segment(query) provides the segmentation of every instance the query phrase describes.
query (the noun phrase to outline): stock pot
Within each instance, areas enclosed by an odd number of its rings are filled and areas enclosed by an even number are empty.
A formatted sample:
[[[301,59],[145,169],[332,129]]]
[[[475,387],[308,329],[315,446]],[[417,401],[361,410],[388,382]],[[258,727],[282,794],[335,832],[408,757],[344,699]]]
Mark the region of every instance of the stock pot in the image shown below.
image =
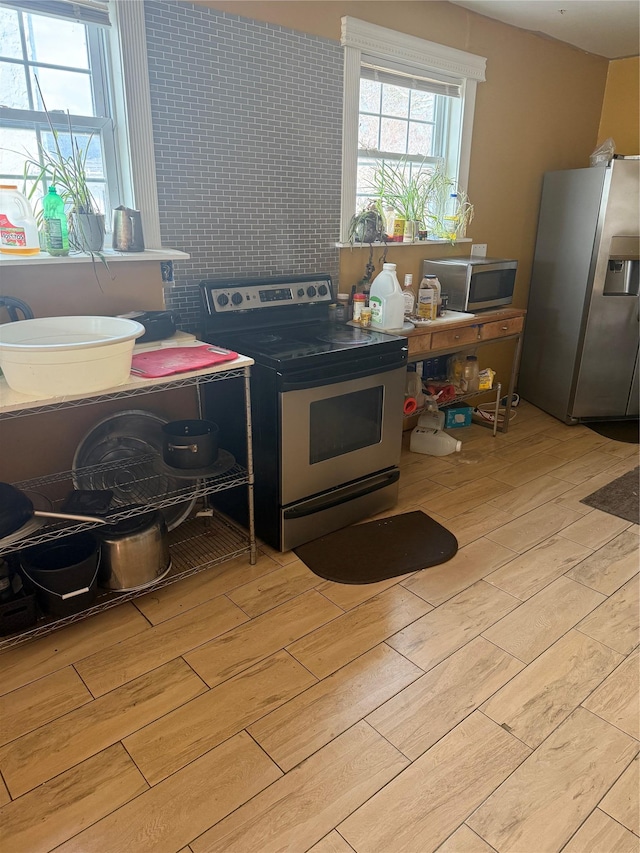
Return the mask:
[[[168,573],[171,567],[167,527],[161,511],[153,510],[140,515],[100,528],[98,537],[101,543],[101,551],[102,555],[99,580],[101,586],[118,591],[127,591],[143,588],[153,583]]]

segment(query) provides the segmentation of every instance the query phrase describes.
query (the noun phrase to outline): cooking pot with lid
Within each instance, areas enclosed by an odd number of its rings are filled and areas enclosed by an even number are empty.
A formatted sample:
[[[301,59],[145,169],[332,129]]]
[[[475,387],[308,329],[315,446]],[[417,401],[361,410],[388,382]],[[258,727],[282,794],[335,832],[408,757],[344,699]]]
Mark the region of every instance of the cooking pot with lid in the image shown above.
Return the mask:
[[[164,424],[162,428],[163,436],[163,458],[166,464],[176,468],[185,469],[199,469],[212,465],[218,459],[218,438],[219,430],[218,425],[210,421],[195,419],[185,419]]]
[[[171,565],[167,527],[161,511],[152,510],[142,514],[99,529],[99,539],[101,543],[101,562],[99,579],[100,585],[112,590],[125,591],[141,589],[157,581],[169,572]]]

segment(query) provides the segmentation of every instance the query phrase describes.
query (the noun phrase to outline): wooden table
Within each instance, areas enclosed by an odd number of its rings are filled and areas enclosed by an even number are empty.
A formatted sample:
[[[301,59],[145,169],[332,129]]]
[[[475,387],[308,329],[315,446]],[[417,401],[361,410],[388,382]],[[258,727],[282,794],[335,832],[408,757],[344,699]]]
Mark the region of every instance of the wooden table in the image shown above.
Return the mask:
[[[436,320],[430,325],[407,332],[409,361],[414,362],[460,351],[479,348],[485,345],[505,340],[512,340],[516,341],[507,393],[507,401],[502,431],[508,432],[511,404],[520,360],[525,310],[514,308],[499,309],[483,311],[470,318],[446,322]]]

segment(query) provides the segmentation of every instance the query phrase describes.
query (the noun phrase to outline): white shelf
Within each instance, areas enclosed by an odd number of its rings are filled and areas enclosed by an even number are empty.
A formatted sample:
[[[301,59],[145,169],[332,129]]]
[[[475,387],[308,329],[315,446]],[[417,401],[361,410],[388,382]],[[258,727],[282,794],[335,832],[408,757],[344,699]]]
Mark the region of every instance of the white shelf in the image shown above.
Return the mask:
[[[89,403],[137,395],[174,387],[196,384],[200,381],[212,381],[218,378],[227,378],[227,373],[239,371],[253,364],[253,359],[240,355],[236,359],[193,371],[156,378],[141,378],[131,375],[124,384],[107,389],[87,394],[68,395],[59,397],[41,397],[25,395],[15,391],[9,387],[4,377],[0,378],[0,418],[41,412],[49,410],[72,407]],[[192,344],[203,344],[199,340]]]
[[[101,256],[110,264],[114,262],[138,262],[142,261],[151,262],[155,261],[160,262],[172,260],[189,259],[190,255],[179,250],[171,249],[149,249],[142,252],[118,252],[111,249],[104,249],[95,255],[74,252],[67,256],[55,257],[45,253],[27,256],[14,256],[6,254],[0,254],[0,267],[51,264],[101,263]]]
[[[454,246],[461,243],[473,243],[473,238],[457,238],[453,245],[450,240],[440,239],[433,239],[421,240],[413,242],[384,242],[364,243],[360,242],[348,243],[343,243],[339,242],[335,243],[335,247],[340,248],[368,248],[372,246],[375,248],[379,248],[383,247],[392,248],[423,247],[438,245],[449,246]]]

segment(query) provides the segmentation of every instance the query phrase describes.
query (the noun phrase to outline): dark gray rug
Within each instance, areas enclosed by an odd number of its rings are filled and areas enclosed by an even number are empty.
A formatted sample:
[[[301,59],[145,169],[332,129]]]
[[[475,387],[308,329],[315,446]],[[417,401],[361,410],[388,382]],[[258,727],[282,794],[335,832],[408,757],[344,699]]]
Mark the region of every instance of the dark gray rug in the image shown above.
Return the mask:
[[[585,422],[585,426],[603,436],[619,442],[640,444],[640,432],[638,419],[633,420],[615,421]]]
[[[639,523],[639,481],[640,467],[636,467],[633,471],[628,472],[590,495],[582,499],[582,503],[634,523]]]
[[[361,524],[356,524],[326,535],[294,549],[298,557],[317,575],[331,581],[348,584],[363,584],[372,583],[446,562],[456,555],[458,547],[457,539],[452,533],[421,511],[412,511]]]

